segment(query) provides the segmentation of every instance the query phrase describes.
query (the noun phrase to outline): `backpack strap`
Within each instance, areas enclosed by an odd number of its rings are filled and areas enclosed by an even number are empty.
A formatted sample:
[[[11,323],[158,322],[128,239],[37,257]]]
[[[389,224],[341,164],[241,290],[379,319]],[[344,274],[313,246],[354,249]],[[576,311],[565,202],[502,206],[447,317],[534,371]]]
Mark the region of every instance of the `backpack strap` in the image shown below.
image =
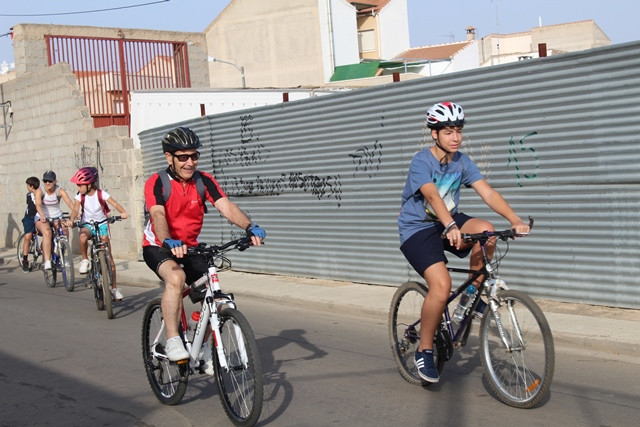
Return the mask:
[[[166,203],[170,197],[171,191],[171,181],[167,171],[165,169],[158,171],[158,175],[161,180],[163,189],[163,197]],[[204,185],[201,174],[197,171],[195,171],[193,177],[196,188],[203,202],[204,212],[207,213],[208,211],[206,204],[206,194]]]
[[[110,209],[107,204],[103,197],[102,191],[101,189],[97,189],[97,194],[99,202],[106,217],[110,211]]]

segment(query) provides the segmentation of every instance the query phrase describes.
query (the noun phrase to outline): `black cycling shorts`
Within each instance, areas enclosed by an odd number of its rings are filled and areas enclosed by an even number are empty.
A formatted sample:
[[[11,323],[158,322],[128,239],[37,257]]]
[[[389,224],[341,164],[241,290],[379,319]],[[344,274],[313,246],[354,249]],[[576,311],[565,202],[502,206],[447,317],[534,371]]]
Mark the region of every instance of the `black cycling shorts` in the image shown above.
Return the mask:
[[[158,270],[161,264],[168,260],[172,260],[179,264],[186,274],[186,283],[190,284],[197,280],[208,271],[208,265],[204,256],[199,254],[197,255],[187,255],[180,259],[174,257],[169,249],[156,246],[145,246],[143,249],[143,258],[148,267],[156,273],[160,279],[162,279],[158,274]]]

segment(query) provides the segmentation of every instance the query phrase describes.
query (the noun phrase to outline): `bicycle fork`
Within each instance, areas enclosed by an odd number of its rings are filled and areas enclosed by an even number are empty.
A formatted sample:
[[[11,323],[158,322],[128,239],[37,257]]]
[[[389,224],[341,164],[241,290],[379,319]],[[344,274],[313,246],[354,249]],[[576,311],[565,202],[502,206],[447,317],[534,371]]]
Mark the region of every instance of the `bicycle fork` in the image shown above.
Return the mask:
[[[525,349],[524,341],[517,319],[514,309],[512,304],[506,303],[509,316],[519,344],[517,347],[510,344],[500,315],[498,312],[499,304],[497,298],[497,294],[498,288],[504,290],[508,289],[504,281],[498,277],[494,279],[487,279],[485,282],[490,309],[494,317],[499,336],[502,342],[509,353],[516,351],[521,351]]]

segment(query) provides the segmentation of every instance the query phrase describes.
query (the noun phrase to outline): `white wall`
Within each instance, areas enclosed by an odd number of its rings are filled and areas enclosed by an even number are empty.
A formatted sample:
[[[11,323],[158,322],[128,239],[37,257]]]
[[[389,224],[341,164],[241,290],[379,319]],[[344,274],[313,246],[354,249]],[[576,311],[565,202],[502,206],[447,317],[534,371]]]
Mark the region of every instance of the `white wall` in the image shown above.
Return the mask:
[[[380,57],[383,59],[390,59],[402,52],[410,48],[408,14],[407,4],[406,0],[392,0],[389,4],[382,9],[378,17],[379,21],[380,35]]]
[[[336,66],[358,63],[359,59],[356,10],[351,4],[344,0],[318,0],[320,27],[323,60],[323,70],[325,82],[328,82],[333,74]]]
[[[289,102],[338,92],[344,89],[317,90],[311,89],[268,90],[183,90],[149,91],[139,91],[131,93],[131,136],[134,142],[134,147],[139,148],[140,144],[138,134],[142,131],[172,123],[200,117],[201,113],[200,103],[205,105],[205,114],[209,115],[261,106],[276,104],[283,102],[283,94],[287,93]]]

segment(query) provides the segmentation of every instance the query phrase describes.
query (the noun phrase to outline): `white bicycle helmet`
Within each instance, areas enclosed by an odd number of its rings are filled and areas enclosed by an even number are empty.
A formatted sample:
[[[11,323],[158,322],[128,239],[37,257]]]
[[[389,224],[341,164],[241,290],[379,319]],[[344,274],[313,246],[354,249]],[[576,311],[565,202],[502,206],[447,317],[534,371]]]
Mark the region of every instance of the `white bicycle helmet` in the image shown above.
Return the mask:
[[[450,126],[463,126],[465,123],[465,115],[461,106],[451,102],[441,102],[433,105],[427,112],[427,124],[428,128],[438,130]]]

